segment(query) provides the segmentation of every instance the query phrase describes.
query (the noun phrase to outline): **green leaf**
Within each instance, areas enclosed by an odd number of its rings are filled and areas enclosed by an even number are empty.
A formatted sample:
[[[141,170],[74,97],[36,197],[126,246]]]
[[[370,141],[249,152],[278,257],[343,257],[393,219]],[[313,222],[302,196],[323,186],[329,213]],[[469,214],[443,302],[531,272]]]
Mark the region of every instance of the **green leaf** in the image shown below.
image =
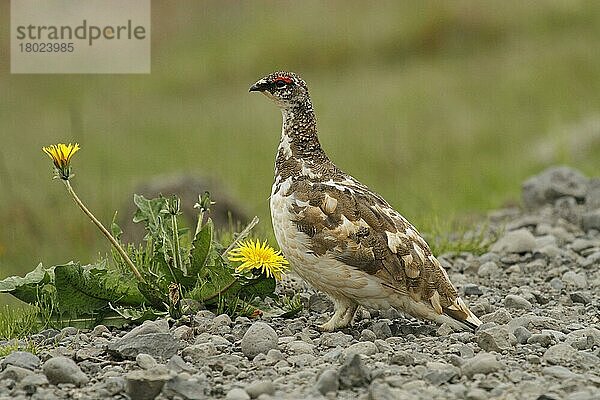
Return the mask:
[[[142,307],[133,308],[129,307],[116,307],[110,304],[110,308],[117,313],[120,317],[128,322],[141,323],[147,320],[153,320],[160,317],[164,317],[168,315],[168,313],[163,311],[158,311],[150,308]],[[114,319],[109,317],[104,319],[103,321]]]
[[[138,282],[138,288],[145,298],[150,305],[159,310],[164,311],[168,310],[168,301],[166,293],[162,293],[153,286],[147,283],[142,282]]]
[[[241,298],[248,300],[251,300],[256,297],[263,299],[266,297],[273,297],[276,286],[276,280],[272,277],[268,278],[262,275],[257,278],[249,279],[239,279],[239,288],[232,288],[232,290],[237,290],[236,295]]]
[[[206,223],[198,233],[192,242],[191,261],[189,272],[190,276],[197,276],[202,270],[206,266],[212,246],[214,226],[210,217]]]
[[[133,218],[133,222],[136,223],[143,222],[151,237],[158,237],[161,232],[161,226],[163,219],[160,214],[162,209],[166,206],[166,200],[164,197],[160,197],[153,199],[147,199],[141,195],[134,194],[134,202],[138,209]]]
[[[65,314],[74,318],[78,316],[97,313],[107,308],[109,301],[116,301],[118,297],[102,286],[98,277],[98,271],[94,271],[93,266],[85,268],[77,264],[71,263],[65,265],[60,265],[55,267],[55,285],[57,289],[58,310],[60,314]]]
[[[217,262],[213,265],[207,265],[203,271],[204,275],[199,284],[191,291],[186,296],[201,302],[211,304],[217,301],[219,297],[223,297],[225,292],[227,291],[236,284],[236,277],[233,275],[231,270],[220,262]]]
[[[54,267],[45,270],[41,263],[33,270],[24,276],[26,277],[12,276],[0,281],[0,292],[8,293],[25,302],[33,304],[38,300],[40,291],[42,291],[45,285],[50,284],[54,281]]]
[[[114,276],[116,271],[107,269],[103,264],[82,266],[72,263],[56,266],[54,270],[57,295],[57,305],[59,313],[74,317],[78,316],[95,314],[106,311],[109,302],[124,305],[141,305],[144,299],[131,279],[124,279],[118,275]]]

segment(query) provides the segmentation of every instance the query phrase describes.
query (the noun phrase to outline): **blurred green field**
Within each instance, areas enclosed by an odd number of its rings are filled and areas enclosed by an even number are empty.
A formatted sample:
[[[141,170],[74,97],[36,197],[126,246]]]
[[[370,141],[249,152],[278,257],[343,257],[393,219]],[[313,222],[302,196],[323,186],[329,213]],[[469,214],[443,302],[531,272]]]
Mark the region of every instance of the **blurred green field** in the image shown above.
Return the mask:
[[[262,96],[247,93],[249,85],[272,70],[287,69],[300,73],[309,84],[317,112],[321,142],[338,165],[380,193],[425,231],[435,220],[444,221],[518,201],[521,181],[549,164],[566,163],[597,176],[600,164],[600,2],[571,0],[535,2],[511,1],[411,1],[407,2],[315,1],[290,2],[270,1],[234,2],[204,1],[152,2],[152,73],[148,75],[10,75],[9,58],[9,1],[0,1],[0,219],[0,277],[28,272],[40,262],[49,265],[75,260],[91,262],[107,251],[108,245],[67,196],[61,184],[51,180],[50,162],[39,148],[50,143],[76,141],[83,147],[74,159],[75,189],[102,221],[108,222],[132,195],[133,188],[153,175],[178,172],[219,177],[249,211],[261,217],[263,234],[270,234],[267,199],[271,188],[274,153],[280,136],[280,112]]]

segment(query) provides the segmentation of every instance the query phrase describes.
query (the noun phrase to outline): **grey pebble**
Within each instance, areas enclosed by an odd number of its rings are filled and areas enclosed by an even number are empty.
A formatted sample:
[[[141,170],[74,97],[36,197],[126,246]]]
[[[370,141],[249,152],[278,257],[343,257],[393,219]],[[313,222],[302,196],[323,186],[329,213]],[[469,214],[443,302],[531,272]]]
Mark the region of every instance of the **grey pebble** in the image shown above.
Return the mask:
[[[55,385],[62,383],[70,383],[79,386],[86,384],[89,380],[86,374],[82,372],[78,365],[71,359],[63,356],[59,356],[48,359],[43,365],[42,369],[49,381],[51,383]]]
[[[464,293],[467,297],[468,296],[472,295],[481,296],[483,293],[481,289],[478,285],[474,284],[465,284],[463,287]]]
[[[496,326],[483,330],[478,330],[475,337],[476,342],[483,350],[500,352],[511,348],[513,343],[518,340],[505,328]]]
[[[2,369],[9,365],[11,365],[31,370],[34,370],[39,367],[40,363],[40,358],[32,353],[20,351],[15,351],[4,358],[0,363],[0,369]]]
[[[528,310],[532,308],[532,306],[531,302],[520,296],[512,294],[510,294],[505,297],[504,302],[504,306],[508,308]]]
[[[181,398],[185,400],[201,400],[206,399],[205,389],[208,385],[205,378],[196,376],[191,376],[184,372],[166,382],[162,389],[162,393],[168,397],[166,398]]]
[[[487,277],[495,274],[500,271],[499,267],[497,265],[494,261],[488,261],[484,263],[478,268],[477,273],[480,277]]]
[[[245,389],[246,393],[252,398],[257,398],[263,394],[273,395],[275,392],[275,387],[271,381],[262,380],[260,381],[253,382],[246,386]]]
[[[5,380],[11,380],[17,382],[21,381],[23,379],[27,376],[33,374],[31,370],[11,365],[8,365],[0,374],[0,381]]]
[[[583,305],[588,304],[592,302],[591,296],[585,293],[581,292],[572,292],[574,293],[570,293],[570,297],[573,302],[576,303],[585,304]]]
[[[229,391],[224,399],[229,400],[250,400],[251,398],[249,394],[243,389],[239,388],[234,388],[230,390]]]
[[[325,395],[330,392],[336,392],[339,388],[339,376],[337,371],[333,369],[326,369],[318,376],[316,384],[316,388],[321,394]]]
[[[269,350],[278,348],[278,336],[274,329],[269,325],[263,322],[255,322],[246,332],[241,341],[241,350],[245,356],[251,359],[257,355],[262,353],[266,355]]]
[[[136,356],[136,362],[140,368],[144,369],[148,369],[152,368],[157,365],[157,362],[151,355],[143,353],[141,353]]]
[[[527,343],[528,344],[538,344],[543,347],[549,347],[552,343],[553,339],[551,335],[546,333],[541,333],[537,334],[533,334],[528,338]]]
[[[523,228],[505,233],[497,242],[492,245],[491,250],[495,252],[519,253],[533,252],[537,245],[535,237],[529,230]]]
[[[338,372],[340,385],[340,388],[345,389],[356,387],[366,386],[371,380],[371,374],[364,364],[359,354],[354,353],[349,355],[343,365],[339,368]]]
[[[133,400],[152,400],[160,393],[165,383],[174,376],[165,367],[158,366],[149,370],[135,370],[128,373],[125,378],[126,380],[126,394]]]
[[[527,343],[527,341],[532,335],[532,334],[528,329],[523,326],[519,326],[514,329],[513,333],[516,338],[518,343],[523,344]]]
[[[372,342],[359,342],[350,346],[343,351],[348,356],[352,354],[356,354],[373,355],[377,353],[378,349],[376,345]]]
[[[462,373],[467,376],[471,377],[476,374],[486,374],[498,371],[498,370],[503,369],[503,365],[499,362],[493,354],[481,352],[472,358],[466,360],[461,367]]]

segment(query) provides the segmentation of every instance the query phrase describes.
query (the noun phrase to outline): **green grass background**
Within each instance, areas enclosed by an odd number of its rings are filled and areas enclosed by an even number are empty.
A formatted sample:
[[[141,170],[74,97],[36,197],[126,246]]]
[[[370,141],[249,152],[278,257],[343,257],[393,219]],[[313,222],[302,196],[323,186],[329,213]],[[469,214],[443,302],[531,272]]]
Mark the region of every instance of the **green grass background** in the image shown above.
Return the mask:
[[[61,184],[51,180],[50,162],[39,148],[52,143],[78,141],[83,149],[74,157],[75,189],[102,221],[109,222],[115,210],[131,199],[134,186],[157,174],[180,173],[215,176],[224,183],[249,211],[262,217],[263,234],[270,234],[268,203],[275,150],[279,139],[281,118],[275,106],[258,94],[248,93],[250,84],[275,69],[298,71],[309,84],[317,113],[322,144],[338,165],[380,193],[425,231],[435,220],[443,221],[518,201],[521,181],[549,164],[566,163],[596,176],[600,163],[600,2],[571,0],[531,2],[510,1],[185,1],[152,3],[152,73],[148,75],[10,75],[9,58],[9,1],[1,0],[0,9],[0,277],[28,272],[40,262],[49,265],[75,260],[91,262],[107,251],[108,245],[67,196]]]

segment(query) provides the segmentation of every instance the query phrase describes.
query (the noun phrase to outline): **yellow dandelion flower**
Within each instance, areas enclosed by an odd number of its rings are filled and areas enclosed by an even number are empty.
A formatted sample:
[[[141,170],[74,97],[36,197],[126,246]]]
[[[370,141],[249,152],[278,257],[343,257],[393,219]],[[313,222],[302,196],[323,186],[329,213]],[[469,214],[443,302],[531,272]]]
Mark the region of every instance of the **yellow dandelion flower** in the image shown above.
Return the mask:
[[[72,157],[80,148],[77,143],[73,144],[69,143],[68,145],[61,143],[48,146],[42,148],[43,152],[47,154],[52,160],[55,167],[55,171],[58,177],[64,180],[68,180],[70,176],[70,162]]]
[[[272,276],[279,281],[283,274],[288,268],[289,262],[282,256],[280,251],[276,251],[271,247],[265,241],[261,244],[260,240],[248,240],[239,244],[240,245],[229,253],[228,259],[233,262],[243,262],[234,270],[238,273],[249,271],[256,269],[260,270],[268,277]]]

